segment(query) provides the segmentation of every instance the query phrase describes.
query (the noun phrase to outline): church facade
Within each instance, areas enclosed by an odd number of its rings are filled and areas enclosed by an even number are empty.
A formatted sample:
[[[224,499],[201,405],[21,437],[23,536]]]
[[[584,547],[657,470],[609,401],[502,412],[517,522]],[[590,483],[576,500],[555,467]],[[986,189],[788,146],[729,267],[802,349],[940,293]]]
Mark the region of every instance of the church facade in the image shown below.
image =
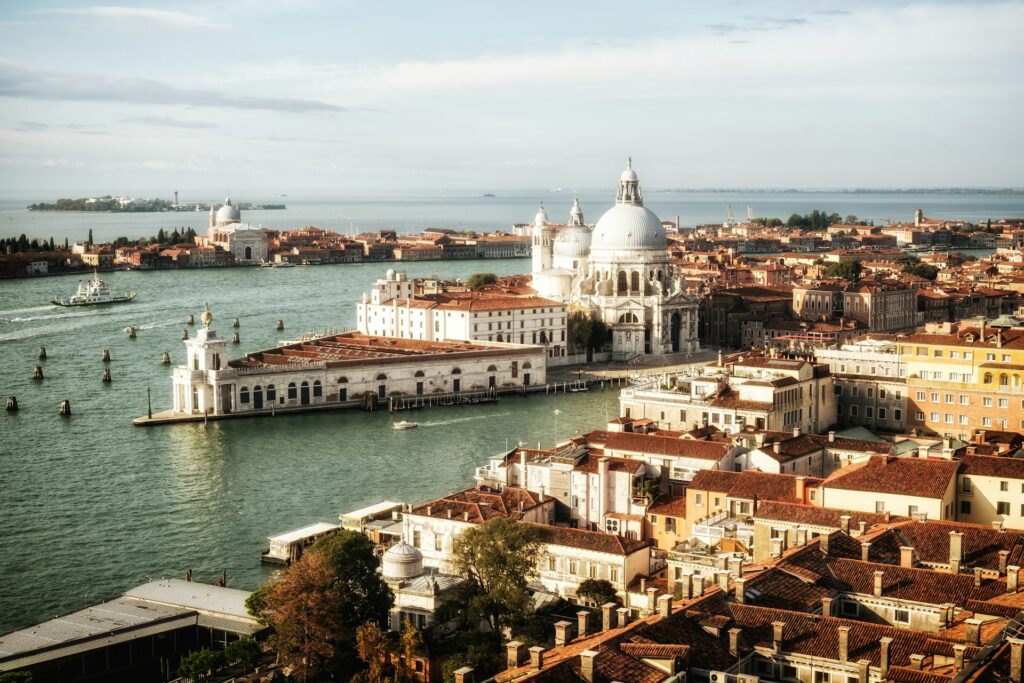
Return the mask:
[[[266,233],[247,224],[242,223],[239,207],[228,197],[220,208],[215,211],[211,205],[209,227],[206,237],[200,239],[206,246],[219,246],[233,254],[236,263],[257,263],[268,260],[268,241]]]
[[[540,296],[565,302],[572,309],[582,308],[604,322],[611,331],[613,360],[627,361],[642,355],[698,351],[698,301],[684,291],[683,280],[676,274],[668,254],[666,230],[659,218],[644,206],[637,175],[630,161],[620,177],[615,205],[606,211],[592,228],[585,224],[578,200],[574,202],[568,224],[556,234],[543,207],[537,212],[532,229],[532,286]]]

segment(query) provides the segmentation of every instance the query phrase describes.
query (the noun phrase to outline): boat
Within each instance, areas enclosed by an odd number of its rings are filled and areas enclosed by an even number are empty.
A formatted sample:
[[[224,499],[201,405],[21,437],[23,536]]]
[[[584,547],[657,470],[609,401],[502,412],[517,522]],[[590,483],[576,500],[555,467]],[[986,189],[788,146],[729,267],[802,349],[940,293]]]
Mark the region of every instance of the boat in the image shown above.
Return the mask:
[[[273,264],[275,268],[292,268],[297,266],[294,263],[287,261],[284,261]]]
[[[111,294],[108,284],[98,277],[98,273],[94,271],[93,279],[85,282],[80,282],[76,293],[66,300],[58,298],[50,300],[55,305],[67,307],[127,303],[132,301],[136,296],[137,292],[125,292],[121,294]]]
[[[405,421],[394,422],[393,427],[394,430],[404,430],[417,428],[419,425],[418,423]]]

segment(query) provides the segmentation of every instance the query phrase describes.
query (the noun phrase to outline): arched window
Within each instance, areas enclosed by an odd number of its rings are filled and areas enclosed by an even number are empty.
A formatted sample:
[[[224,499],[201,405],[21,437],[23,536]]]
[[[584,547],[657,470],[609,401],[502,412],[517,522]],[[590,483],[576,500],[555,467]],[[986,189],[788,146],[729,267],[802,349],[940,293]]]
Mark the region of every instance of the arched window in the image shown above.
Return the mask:
[[[503,341],[503,337],[500,333],[496,335],[496,341],[500,343],[504,342]]]
[[[1000,375],[999,380],[999,387],[1005,387],[1009,386],[1009,376],[1005,373]]]
[[[322,397],[322,386],[320,381],[316,380],[313,384],[313,397]]]
[[[239,397],[241,403],[245,404],[249,403],[250,399],[250,393],[248,387],[241,387]]]
[[[457,367],[452,369],[451,374],[454,375],[460,375],[461,373],[461,369]]]
[[[384,381],[388,379],[384,373],[381,373],[376,376],[376,380],[379,381]]]
[[[425,373],[423,371],[419,370],[414,374],[414,377],[419,378],[425,377]]]
[[[276,390],[274,385],[268,385],[266,389],[266,397],[268,402],[276,401]]]
[[[347,381],[348,383],[347,377],[343,376],[338,378],[337,383],[340,384],[347,384]]]
[[[522,368],[525,370],[531,369],[532,365],[530,361],[527,361],[523,363]]]
[[[986,384],[992,384],[993,379],[993,375],[990,373],[985,373],[983,379],[983,383]]]
[[[621,315],[618,321],[620,323],[638,323],[639,321],[636,315],[632,312],[628,312]]]
[[[627,275],[625,271],[619,271],[618,276],[617,288],[619,292],[623,292],[627,291],[628,284],[627,283]]]
[[[640,291],[640,274],[634,271],[631,276],[631,291]]]
[[[497,370],[496,366],[494,365],[490,365],[487,369],[488,372],[496,372]]]
[[[289,400],[293,400],[297,398],[297,385],[293,382],[288,384],[287,391],[287,397]]]

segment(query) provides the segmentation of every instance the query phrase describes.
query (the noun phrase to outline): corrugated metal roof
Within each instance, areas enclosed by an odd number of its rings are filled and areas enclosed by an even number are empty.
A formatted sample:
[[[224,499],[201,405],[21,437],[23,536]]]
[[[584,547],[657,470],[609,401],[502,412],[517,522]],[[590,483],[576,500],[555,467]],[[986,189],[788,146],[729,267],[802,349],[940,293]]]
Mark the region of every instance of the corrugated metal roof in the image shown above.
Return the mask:
[[[245,600],[251,594],[247,591],[176,579],[162,579],[144,584],[125,593],[125,597],[134,598],[150,602],[194,609],[202,613],[211,613],[252,620],[245,607]]]
[[[292,530],[276,536],[269,537],[270,542],[290,543],[336,530],[340,527],[337,525],[323,522],[319,522],[298,529]]]

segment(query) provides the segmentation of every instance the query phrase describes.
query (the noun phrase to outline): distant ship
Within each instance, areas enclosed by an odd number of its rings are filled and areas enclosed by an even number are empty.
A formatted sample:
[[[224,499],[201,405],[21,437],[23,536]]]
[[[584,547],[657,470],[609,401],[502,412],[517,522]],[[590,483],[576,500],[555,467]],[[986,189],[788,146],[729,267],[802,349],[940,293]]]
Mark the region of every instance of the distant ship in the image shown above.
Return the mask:
[[[51,303],[60,306],[68,307],[125,303],[131,302],[136,296],[136,292],[125,292],[120,295],[112,295],[106,282],[98,277],[98,273],[94,272],[93,278],[88,281],[79,283],[77,292],[68,299],[52,299]]]

